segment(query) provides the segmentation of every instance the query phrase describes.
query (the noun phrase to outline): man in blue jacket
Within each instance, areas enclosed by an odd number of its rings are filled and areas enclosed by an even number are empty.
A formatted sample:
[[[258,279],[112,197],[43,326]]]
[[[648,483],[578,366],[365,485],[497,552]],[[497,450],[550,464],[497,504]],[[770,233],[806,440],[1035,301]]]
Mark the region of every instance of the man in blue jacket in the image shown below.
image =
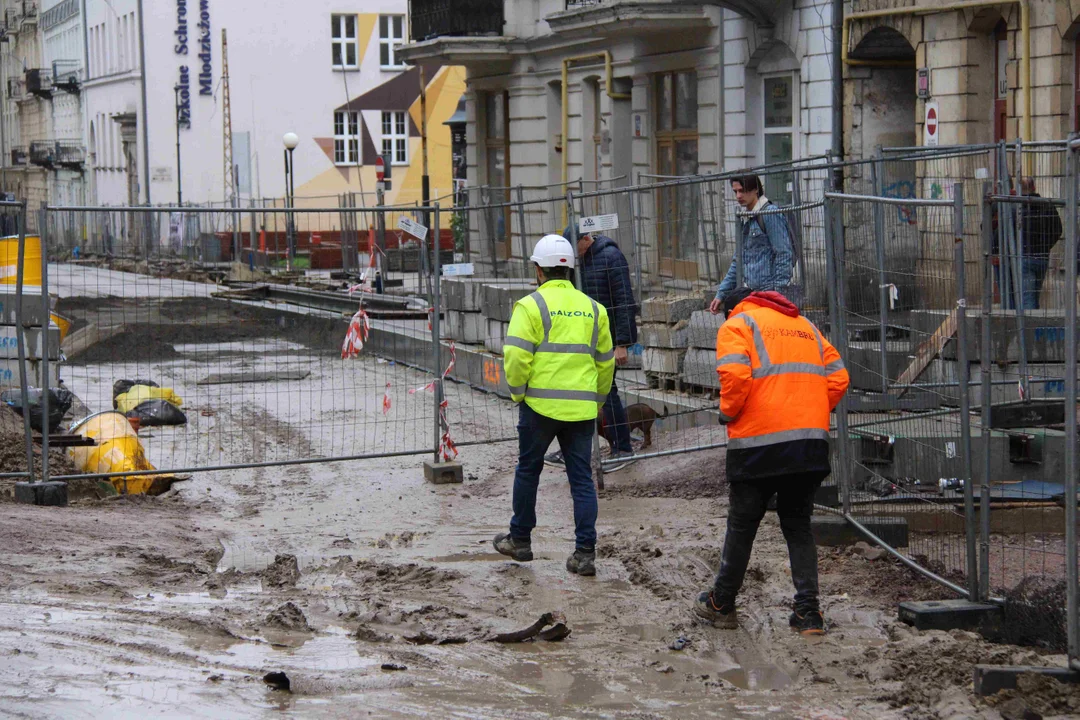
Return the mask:
[[[743,264],[742,284],[754,291],[777,291],[798,305],[800,299],[792,286],[793,271],[796,260],[794,245],[786,218],[781,212],[748,216],[742,223],[742,257],[734,257],[724,278],[718,288],[715,299],[710,303],[710,310],[714,315],[720,312],[722,298],[736,287],[738,262]],[[751,174],[733,179],[731,185],[737,201],[744,211],[757,212],[778,208],[764,194],[760,177]]]
[[[628,348],[636,344],[638,337],[635,317],[639,311],[633,292],[628,263],[615,241],[606,236],[585,234],[577,238],[577,251],[580,259],[581,287],[585,294],[607,309],[610,330],[613,341],[617,373],[618,367],[627,365]],[[613,448],[611,459],[623,461],[607,471],[619,470],[631,461],[633,453],[627,416],[618,393],[615,378],[603,408],[605,437]],[[563,465],[562,453],[554,452],[545,457],[545,461],[554,465]],[[563,237],[573,242],[572,229],[569,225],[563,232]]]

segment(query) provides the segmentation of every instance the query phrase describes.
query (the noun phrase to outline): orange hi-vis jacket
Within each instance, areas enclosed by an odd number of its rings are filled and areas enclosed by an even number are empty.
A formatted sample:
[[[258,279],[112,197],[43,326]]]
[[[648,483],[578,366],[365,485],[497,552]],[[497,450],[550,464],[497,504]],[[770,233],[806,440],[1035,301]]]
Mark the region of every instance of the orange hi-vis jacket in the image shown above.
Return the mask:
[[[828,443],[830,414],[849,387],[849,376],[837,351],[811,322],[800,315],[797,307],[777,292],[754,292],[736,306],[717,333],[717,366],[721,387],[720,413],[728,432],[728,475],[731,480],[813,471],[828,474]]]

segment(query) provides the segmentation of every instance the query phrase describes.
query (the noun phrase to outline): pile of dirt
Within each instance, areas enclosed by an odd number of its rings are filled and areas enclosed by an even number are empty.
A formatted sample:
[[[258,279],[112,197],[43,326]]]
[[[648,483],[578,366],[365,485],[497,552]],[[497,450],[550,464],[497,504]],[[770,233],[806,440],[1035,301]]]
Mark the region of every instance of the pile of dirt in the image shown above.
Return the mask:
[[[181,356],[173,347],[173,341],[164,339],[170,335],[166,326],[149,326],[137,325],[93,345],[68,359],[73,364],[90,364],[136,360],[162,360],[175,358]]]
[[[1016,689],[1002,691],[986,699],[987,704],[997,708],[1003,717],[1031,717],[1026,711],[1030,711],[1040,716],[1059,715],[1070,717],[1080,716],[1080,684],[1064,683],[1046,675],[1034,673],[1022,675],[1018,678]]]
[[[293,632],[307,632],[311,630],[306,617],[300,608],[292,602],[286,602],[266,616],[264,623],[266,627]]]
[[[978,634],[960,630],[946,632],[932,631],[911,635],[878,649],[871,649],[862,657],[852,660],[849,670],[855,677],[875,677],[900,684],[881,698],[896,707],[933,708],[952,688],[970,688],[975,664],[1026,665],[1043,665],[1040,656],[1034,651],[1014,646],[990,643]]]
[[[286,588],[295,586],[301,575],[295,555],[287,554],[276,555],[274,562],[261,572],[262,581],[269,587]]]
[[[879,602],[884,606],[890,607],[904,601],[939,600],[950,595],[949,591],[920,573],[916,572],[890,555],[869,561],[865,555],[852,548],[819,547],[819,574],[823,594],[845,594],[869,598]]]
[[[641,460],[625,469],[606,478],[605,497],[661,498],[692,499],[725,496],[727,491],[726,472],[726,449],[710,450]]]
[[[1012,644],[1032,646],[1063,653],[1067,651],[1067,584],[1064,578],[1034,575],[1026,577],[1013,588],[1004,593],[1005,601],[1001,640]]]
[[[0,406],[0,473],[26,472],[27,468],[24,427],[22,417],[6,406]],[[78,474],[74,464],[66,452],[60,449],[50,449],[49,458],[50,475],[59,475]],[[35,445],[34,471],[39,476],[41,469],[41,459],[40,448]],[[10,499],[10,489],[5,487],[8,492],[0,492],[0,500]],[[5,485],[13,485],[14,481],[4,481]]]

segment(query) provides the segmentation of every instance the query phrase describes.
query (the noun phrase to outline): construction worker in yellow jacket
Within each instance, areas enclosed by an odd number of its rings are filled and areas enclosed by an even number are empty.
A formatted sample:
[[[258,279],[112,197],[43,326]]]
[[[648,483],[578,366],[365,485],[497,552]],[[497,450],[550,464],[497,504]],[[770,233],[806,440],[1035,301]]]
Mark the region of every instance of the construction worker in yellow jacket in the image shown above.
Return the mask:
[[[717,333],[717,368],[721,385],[720,420],[727,424],[728,436],[726,471],[730,492],[730,505],[720,569],[712,589],[698,595],[694,612],[717,627],[736,628],[735,600],[744,578],[758,526],[773,495],[777,495],[777,513],[788,548],[795,594],[790,626],[807,635],[824,633],[824,620],[819,608],[817,558],[810,522],[815,494],[822,480],[830,474],[829,443],[830,414],[849,387],[849,376],[837,351],[795,305],[775,291],[752,292],[746,287],[732,290],[722,300],[727,319]]]
[[[519,404],[519,456],[513,488],[513,515],[508,533],[497,535],[493,543],[497,551],[519,561],[532,561],[531,533],[536,524],[535,503],[544,456],[553,439],[558,438],[571,488],[576,528],[575,552],[567,559],[567,569],[574,574],[595,576],[596,519],[599,506],[592,477],[591,457],[598,410],[607,398],[613,379],[614,355],[606,308],[576,289],[571,280],[575,259],[574,247],[560,235],[546,235],[537,242],[531,260],[535,266],[539,289],[515,304],[504,346],[504,371],[513,401]]]

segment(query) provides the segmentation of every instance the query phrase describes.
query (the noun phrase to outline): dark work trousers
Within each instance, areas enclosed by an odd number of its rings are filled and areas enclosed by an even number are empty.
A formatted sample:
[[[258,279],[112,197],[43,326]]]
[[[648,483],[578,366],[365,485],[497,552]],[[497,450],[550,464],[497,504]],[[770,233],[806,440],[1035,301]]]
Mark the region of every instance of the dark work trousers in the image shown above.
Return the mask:
[[[604,424],[604,433],[605,437],[615,452],[628,453],[632,451],[630,429],[624,407],[621,401],[615,379],[617,372],[617,367],[613,376],[612,385],[603,408]]]
[[[529,540],[536,523],[535,506],[540,475],[544,466],[544,455],[553,440],[558,437],[572,494],[576,531],[576,548],[593,551],[596,543],[595,523],[598,513],[598,503],[596,489],[593,483],[591,465],[595,420],[571,422],[560,421],[540,414],[522,401],[519,412],[519,458],[515,473],[513,492],[513,517],[510,524],[510,535],[516,539]]]
[[[718,606],[733,605],[744,580],[757,530],[772,496],[777,495],[777,513],[788,548],[795,593],[795,610],[801,614],[818,610],[818,569],[816,547],[811,528],[811,518],[815,494],[822,480],[821,473],[785,475],[731,483],[727,528],[720,569],[715,581],[713,593],[714,601]]]

